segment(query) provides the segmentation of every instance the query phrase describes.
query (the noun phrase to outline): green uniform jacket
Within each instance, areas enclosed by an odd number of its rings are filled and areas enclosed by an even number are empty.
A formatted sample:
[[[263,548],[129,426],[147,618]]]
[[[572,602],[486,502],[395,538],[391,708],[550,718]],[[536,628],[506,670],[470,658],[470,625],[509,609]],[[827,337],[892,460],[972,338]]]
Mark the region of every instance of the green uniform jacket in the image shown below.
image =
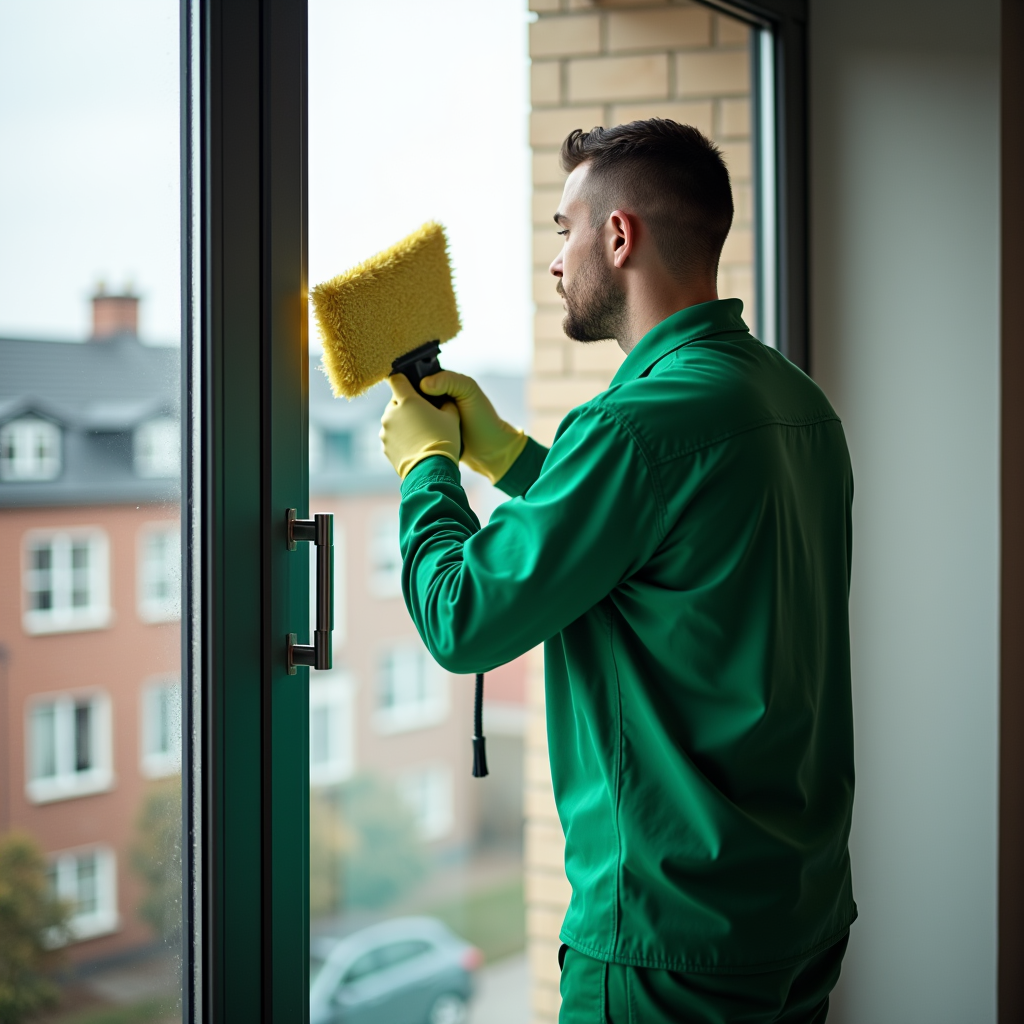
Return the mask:
[[[417,629],[435,660],[454,673],[488,671],[545,642],[547,728],[555,798],[566,839],[566,870],[573,894],[560,937],[580,952],[609,962],[681,971],[745,971],[795,962],[840,939],[855,917],[848,848],[854,785],[848,608],[853,480],[841,422],[818,387],[786,359],[748,334],[739,300],[720,300],[681,310],[650,331],[628,355],[607,390],[566,416],[549,451],[532,440],[499,485],[511,496],[481,530],[450,459],[432,458],[419,463],[403,482],[400,518],[404,595]]]

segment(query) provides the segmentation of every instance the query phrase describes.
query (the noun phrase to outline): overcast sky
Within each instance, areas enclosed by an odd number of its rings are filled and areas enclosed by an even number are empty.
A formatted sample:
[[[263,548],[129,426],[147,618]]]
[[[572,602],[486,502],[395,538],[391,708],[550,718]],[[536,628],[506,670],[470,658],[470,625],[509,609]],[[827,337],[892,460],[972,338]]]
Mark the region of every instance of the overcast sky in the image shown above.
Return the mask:
[[[433,218],[448,229],[465,331],[446,348],[445,364],[470,371],[526,369],[530,340],[526,22],[525,0],[376,0],[371,4],[341,0],[310,0],[310,282],[314,284],[342,271]],[[88,299],[100,279],[113,291],[131,284],[143,297],[141,333],[152,342],[172,342],[178,335],[179,277],[177,0],[0,0],[0,335],[82,340],[89,327]]]

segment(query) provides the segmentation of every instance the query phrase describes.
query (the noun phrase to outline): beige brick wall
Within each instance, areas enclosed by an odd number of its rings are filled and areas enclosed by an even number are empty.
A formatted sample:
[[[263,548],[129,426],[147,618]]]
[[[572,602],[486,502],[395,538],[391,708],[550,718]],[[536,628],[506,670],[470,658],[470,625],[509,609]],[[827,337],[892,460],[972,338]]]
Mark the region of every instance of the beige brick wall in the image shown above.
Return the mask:
[[[749,318],[753,311],[749,32],[743,24],[695,3],[641,0],[531,0],[530,7],[539,16],[530,28],[533,171],[534,354],[528,398],[533,436],[548,444],[565,412],[604,389],[623,358],[614,343],[580,344],[567,340],[561,330],[562,310],[547,268],[560,246],[551,217],[557,207],[564,178],[556,155],[567,132],[659,115],[696,126],[720,143],[731,171],[737,215],[724,252],[719,279],[719,294],[742,298]],[[558,931],[570,894],[563,867],[563,837],[554,807],[547,757],[541,651],[531,654],[526,765],[526,895],[533,1024],[552,1024],[558,1014]]]

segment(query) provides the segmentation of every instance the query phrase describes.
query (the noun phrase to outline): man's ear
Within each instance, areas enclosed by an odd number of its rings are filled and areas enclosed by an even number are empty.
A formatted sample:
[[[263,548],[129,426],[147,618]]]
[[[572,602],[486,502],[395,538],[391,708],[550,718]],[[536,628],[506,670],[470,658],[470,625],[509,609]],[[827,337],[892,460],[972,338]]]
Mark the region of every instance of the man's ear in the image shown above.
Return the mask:
[[[620,269],[624,266],[631,255],[637,239],[637,226],[636,218],[632,215],[619,210],[614,210],[609,216],[607,224],[611,235],[613,266]]]

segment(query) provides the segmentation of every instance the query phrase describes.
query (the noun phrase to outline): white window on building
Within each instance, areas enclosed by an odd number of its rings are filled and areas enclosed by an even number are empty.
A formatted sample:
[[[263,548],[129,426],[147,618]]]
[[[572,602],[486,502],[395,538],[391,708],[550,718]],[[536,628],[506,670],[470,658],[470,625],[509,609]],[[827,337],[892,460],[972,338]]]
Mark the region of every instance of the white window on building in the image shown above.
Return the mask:
[[[181,591],[181,564],[180,527],[178,523],[149,523],[140,531],[138,547],[138,614],[144,622],[162,622],[180,619]]]
[[[181,769],[181,690],[178,678],[165,677],[148,681],[143,685],[141,693],[141,768],[143,775],[149,778],[160,778],[178,773]]]
[[[399,522],[397,508],[378,511],[370,521],[370,534],[368,548],[370,560],[369,586],[373,596],[383,598],[401,597],[401,576],[402,562],[399,541]]]
[[[26,795],[32,802],[41,803],[83,796],[108,790],[113,786],[111,751],[111,716],[109,699],[104,693],[52,695],[35,700],[28,706],[26,723],[27,775]]]
[[[109,624],[111,616],[109,604],[109,549],[106,535],[98,529],[86,528],[52,532],[32,531],[25,538],[24,604],[23,623],[27,632],[34,634],[101,628]]]
[[[134,461],[135,471],[138,476],[149,478],[168,478],[177,477],[180,472],[180,425],[177,420],[167,417],[161,417],[147,421],[136,429],[134,437]]]
[[[425,648],[415,642],[396,646],[386,651],[379,663],[376,708],[373,721],[379,733],[393,733],[422,728],[437,724],[447,718],[449,707],[448,676],[431,658]]]
[[[404,773],[397,780],[398,793],[412,812],[421,838],[428,841],[441,839],[451,831],[454,819],[453,806],[453,782],[451,770],[445,766],[438,765],[424,767]]]
[[[333,531],[334,567],[333,647],[335,652],[344,645],[347,633],[346,569],[346,539],[343,526],[336,515]],[[316,571],[316,545],[309,543],[308,547],[309,567],[309,625],[310,633],[308,642],[312,644],[312,631],[315,627],[316,617],[316,593],[315,589]]]
[[[25,417],[9,422],[0,427],[0,479],[7,481],[43,481],[55,479],[61,471],[61,431],[57,425],[37,417]]]
[[[354,686],[350,677],[340,671],[323,674],[311,675],[309,686],[309,743],[310,785],[315,786],[329,785],[343,781],[351,776],[354,770]]]
[[[116,931],[118,927],[116,860],[113,850],[102,846],[51,854],[48,870],[49,884],[53,894],[70,905],[72,909],[69,925],[71,941],[79,941]]]

